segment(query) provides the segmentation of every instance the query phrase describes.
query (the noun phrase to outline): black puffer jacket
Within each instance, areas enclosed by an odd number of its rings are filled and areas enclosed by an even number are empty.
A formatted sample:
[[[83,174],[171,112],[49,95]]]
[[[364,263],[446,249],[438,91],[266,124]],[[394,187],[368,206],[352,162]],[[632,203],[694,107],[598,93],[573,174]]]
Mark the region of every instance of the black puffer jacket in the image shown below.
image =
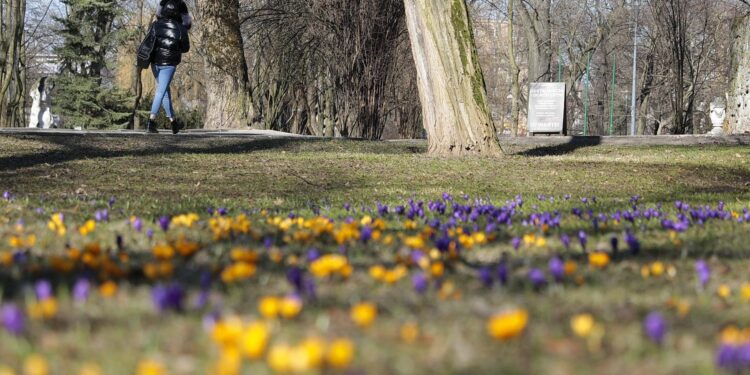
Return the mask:
[[[156,21],[154,25],[155,39],[152,64],[159,66],[176,66],[181,62],[182,54],[189,52],[190,48],[190,44],[188,32],[181,22],[170,18],[161,18]]]

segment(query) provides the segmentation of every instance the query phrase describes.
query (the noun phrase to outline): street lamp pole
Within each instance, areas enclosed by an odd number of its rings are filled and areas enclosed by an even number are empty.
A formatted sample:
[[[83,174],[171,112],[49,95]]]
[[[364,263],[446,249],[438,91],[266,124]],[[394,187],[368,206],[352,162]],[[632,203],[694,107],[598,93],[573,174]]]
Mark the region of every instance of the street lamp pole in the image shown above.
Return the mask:
[[[633,0],[635,9],[634,43],[633,56],[633,66],[632,87],[631,110],[631,124],[630,135],[635,136],[637,131],[636,128],[637,114],[637,110],[636,106],[637,102],[636,98],[637,80],[637,67],[638,45],[638,15],[639,9],[638,0]]]

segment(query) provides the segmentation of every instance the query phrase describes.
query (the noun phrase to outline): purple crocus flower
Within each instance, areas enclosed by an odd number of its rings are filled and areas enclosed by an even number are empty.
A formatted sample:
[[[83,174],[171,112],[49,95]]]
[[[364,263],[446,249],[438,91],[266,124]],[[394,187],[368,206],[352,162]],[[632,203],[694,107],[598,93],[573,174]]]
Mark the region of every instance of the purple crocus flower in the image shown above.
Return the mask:
[[[550,273],[554,278],[558,282],[562,281],[564,277],[564,263],[559,257],[555,256],[549,260],[548,267]]]
[[[113,208],[113,207],[116,202],[116,198],[114,197],[110,197],[110,199],[108,201],[108,205],[110,209]]]
[[[25,327],[25,318],[23,312],[19,307],[14,304],[10,304],[3,306],[0,310],[0,321],[7,331],[15,335],[20,335],[24,331]]]
[[[528,277],[531,283],[532,283],[534,287],[539,288],[545,285],[547,282],[546,278],[543,271],[537,268],[533,268],[528,272]]]
[[[412,276],[412,283],[413,287],[417,293],[422,294],[426,292],[429,286],[429,281],[425,274],[420,272]]]
[[[16,251],[18,252],[13,253],[13,263],[18,264],[25,264],[28,260],[28,255],[24,252],[20,251]]]
[[[3,199],[7,200],[5,201],[10,201],[11,199],[11,195],[9,191],[4,191],[2,197],[3,195]]]
[[[491,288],[494,282],[491,271],[488,268],[484,267],[478,270],[478,276],[484,286],[488,288]]]
[[[143,222],[141,218],[137,217],[133,219],[132,225],[133,229],[139,232],[143,229]]]
[[[701,287],[705,288],[708,283],[710,279],[711,274],[710,269],[707,263],[703,260],[700,260],[695,263],[695,268],[698,278]]]
[[[146,232],[147,238],[152,239],[154,235],[154,233],[153,229],[149,228]]]
[[[514,237],[512,240],[512,245],[515,251],[516,249],[516,252],[519,248],[521,244],[521,238],[519,237]]]
[[[53,290],[52,286],[49,281],[45,280],[39,280],[35,285],[35,292],[38,300],[42,301],[51,298],[53,295]]]
[[[583,212],[580,208],[574,207],[571,211],[574,215],[580,218],[582,218]]]
[[[372,228],[369,226],[364,226],[360,232],[360,241],[366,244],[371,240],[373,231],[372,232]]]
[[[265,237],[263,241],[263,245],[266,249],[270,249],[273,245],[274,244],[274,240],[272,237],[268,236],[266,237]]]
[[[193,305],[194,308],[200,310],[206,307],[208,304],[210,297],[210,291],[206,290],[201,290],[198,295]]]
[[[676,201],[675,202],[675,208],[679,211],[681,211],[686,208],[685,207],[683,204],[683,202],[679,200],[678,200]]]
[[[228,209],[224,207],[220,207],[218,210],[219,215],[222,216],[226,216],[228,213]]]
[[[383,216],[387,215],[389,211],[389,207],[386,205],[381,204],[380,202],[377,202],[377,207],[378,213],[382,216]]]
[[[211,332],[216,324],[221,318],[221,314],[217,311],[212,311],[204,316],[202,320],[202,325],[205,331],[207,332]]]
[[[202,290],[206,290],[210,289],[212,281],[212,276],[210,272],[206,271],[205,271],[201,273],[199,280],[199,285],[201,289]]]
[[[664,318],[659,312],[653,312],[648,314],[644,320],[643,326],[646,334],[652,341],[658,344],[661,344],[667,332],[667,324]]]
[[[73,287],[72,293],[74,300],[80,303],[87,301],[90,293],[90,282],[85,278],[81,278],[76,281]]]
[[[639,241],[632,232],[628,231],[625,236],[625,241],[627,244],[629,248],[632,255],[637,255],[640,251],[641,246]]]
[[[320,258],[320,253],[317,249],[313,248],[312,248],[307,251],[307,258],[308,262],[313,262],[318,259]]]
[[[344,203],[344,205],[343,206],[346,211],[350,211],[351,207],[350,203]]]
[[[504,261],[497,265],[496,271],[496,275],[501,286],[507,285],[509,273],[507,265]]]
[[[588,240],[588,236],[585,231],[581,230],[580,232],[579,230],[578,237],[579,241],[584,252],[586,251],[586,247]]]
[[[162,312],[168,310],[181,311],[183,308],[183,303],[185,295],[185,290],[177,283],[166,286],[158,285],[152,289],[152,300],[158,311]]]
[[[109,221],[109,214],[108,210],[104,209],[106,210],[97,210],[95,213],[95,220],[96,222],[100,222]]]
[[[739,361],[742,365],[742,367],[746,369],[750,368],[750,343],[745,343],[739,347],[738,353],[738,357]]]
[[[303,286],[302,291],[305,296],[310,299],[315,299],[316,297],[316,285],[313,277],[303,277]]]
[[[166,232],[169,228],[171,220],[171,218],[167,216],[162,216],[158,219],[158,223],[162,230]]]
[[[426,257],[425,253],[419,250],[415,250],[411,252],[410,256],[411,262],[415,264],[419,264],[422,260],[422,259]]]
[[[721,368],[726,370],[739,371],[740,369],[738,365],[738,351],[736,346],[727,344],[721,344],[718,349],[716,353],[716,362],[717,366]]]
[[[570,248],[571,241],[570,237],[566,234],[562,234],[560,237],[560,239],[566,250],[569,250]]]
[[[302,291],[303,285],[303,272],[299,267],[293,266],[287,270],[286,275],[287,281],[298,291]]]

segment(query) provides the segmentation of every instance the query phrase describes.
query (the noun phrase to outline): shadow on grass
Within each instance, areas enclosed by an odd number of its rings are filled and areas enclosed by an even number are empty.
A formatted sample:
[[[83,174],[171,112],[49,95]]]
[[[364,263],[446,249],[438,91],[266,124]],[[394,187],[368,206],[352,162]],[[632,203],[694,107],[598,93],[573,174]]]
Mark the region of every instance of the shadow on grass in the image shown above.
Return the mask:
[[[602,137],[594,136],[588,136],[586,137],[573,137],[569,142],[562,144],[556,144],[536,147],[522,152],[514,153],[514,155],[535,157],[544,156],[557,156],[572,153],[581,148],[592,147],[598,146],[602,144]]]
[[[337,152],[336,147],[330,144],[347,143],[346,150],[352,152],[394,154],[411,154],[424,152],[425,148],[417,144],[390,145],[384,148],[382,142],[373,144],[359,140],[298,139],[288,138],[265,138],[249,139],[213,138],[148,136],[114,139],[105,137],[87,136],[58,136],[31,137],[27,136],[16,137],[10,136],[6,138],[41,142],[60,147],[58,149],[35,153],[16,154],[11,156],[0,157],[0,171],[12,171],[47,164],[53,165],[78,160],[96,158],[114,158],[134,156],[142,156],[167,155],[188,153],[195,154],[236,154],[258,152],[272,150],[301,151],[320,151]]]

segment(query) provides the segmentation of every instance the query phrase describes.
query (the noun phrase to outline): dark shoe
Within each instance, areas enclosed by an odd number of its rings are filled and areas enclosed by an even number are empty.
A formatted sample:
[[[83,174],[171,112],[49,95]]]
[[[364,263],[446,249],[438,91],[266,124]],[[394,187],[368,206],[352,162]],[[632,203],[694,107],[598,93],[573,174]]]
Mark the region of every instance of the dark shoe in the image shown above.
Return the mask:
[[[147,133],[153,134],[157,134],[160,132],[158,132],[156,124],[154,120],[149,120],[147,126]]]
[[[172,133],[176,135],[177,134],[185,127],[179,120],[176,119],[172,121],[171,122]]]

